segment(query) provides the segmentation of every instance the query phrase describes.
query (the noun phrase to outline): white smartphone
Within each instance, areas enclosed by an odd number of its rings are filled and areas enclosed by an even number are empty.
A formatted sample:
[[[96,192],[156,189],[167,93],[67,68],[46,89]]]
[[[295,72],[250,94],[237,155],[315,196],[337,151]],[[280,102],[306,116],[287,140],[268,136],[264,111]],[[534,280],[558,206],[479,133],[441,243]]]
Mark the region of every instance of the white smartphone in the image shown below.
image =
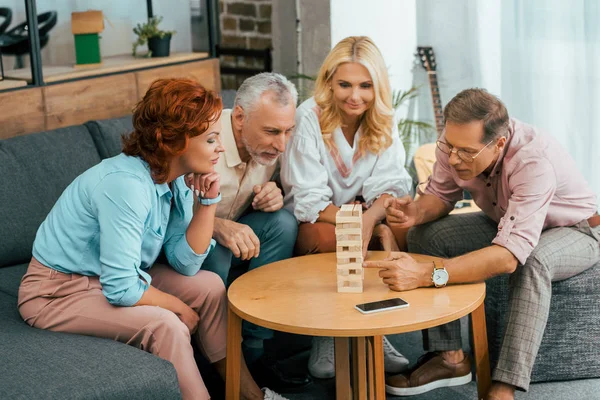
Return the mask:
[[[393,298],[384,300],[367,303],[359,304],[354,307],[363,314],[368,314],[378,312],[404,308],[409,306],[409,303],[404,300],[400,298]]]

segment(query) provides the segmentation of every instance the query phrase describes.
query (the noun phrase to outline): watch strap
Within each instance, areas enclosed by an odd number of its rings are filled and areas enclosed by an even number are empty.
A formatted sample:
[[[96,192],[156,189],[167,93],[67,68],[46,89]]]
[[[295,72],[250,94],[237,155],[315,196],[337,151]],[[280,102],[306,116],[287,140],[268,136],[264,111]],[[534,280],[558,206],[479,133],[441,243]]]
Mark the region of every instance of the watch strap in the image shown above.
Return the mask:
[[[202,205],[209,206],[220,202],[222,198],[220,191],[219,194],[214,198],[205,198],[198,196],[198,202]]]

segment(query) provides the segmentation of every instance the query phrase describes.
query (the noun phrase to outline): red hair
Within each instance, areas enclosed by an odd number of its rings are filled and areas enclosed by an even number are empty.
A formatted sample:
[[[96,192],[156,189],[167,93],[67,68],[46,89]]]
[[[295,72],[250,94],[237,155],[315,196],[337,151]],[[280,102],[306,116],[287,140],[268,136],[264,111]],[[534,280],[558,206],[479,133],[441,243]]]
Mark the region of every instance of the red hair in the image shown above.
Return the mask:
[[[189,139],[205,132],[211,124],[219,119],[222,109],[222,101],[214,91],[208,90],[194,80],[186,79],[160,79],[153,82],[143,98],[136,106],[133,113],[133,122],[134,130],[130,135],[122,137],[123,153],[132,156],[139,156],[149,164],[152,176],[156,183],[166,183],[169,173],[169,163],[173,157],[180,155],[186,151]]]

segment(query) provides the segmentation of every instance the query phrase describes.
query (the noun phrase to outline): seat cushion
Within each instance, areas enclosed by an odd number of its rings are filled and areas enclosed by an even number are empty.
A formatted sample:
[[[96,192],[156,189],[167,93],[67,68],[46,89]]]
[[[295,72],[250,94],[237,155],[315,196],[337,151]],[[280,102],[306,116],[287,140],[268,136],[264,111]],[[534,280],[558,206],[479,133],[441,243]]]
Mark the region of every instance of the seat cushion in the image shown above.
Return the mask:
[[[103,159],[112,157],[122,152],[122,144],[121,139],[123,135],[126,135],[133,131],[132,116],[130,115],[124,117],[104,120],[90,121],[85,124],[89,131],[98,149],[99,154]]]
[[[542,341],[532,372],[532,382],[538,382],[600,377],[600,262],[582,273],[568,279],[552,283],[552,296],[549,315]],[[487,289],[485,304],[490,358],[493,367],[497,362],[504,333],[508,309],[509,284],[508,276],[504,275],[486,281]]]
[[[19,265],[5,267],[0,269],[0,291],[14,297],[18,297],[18,290],[22,276],[26,273],[29,263],[17,264]]]
[[[37,229],[66,187],[80,174],[101,161],[95,145],[86,127],[82,125],[45,132],[0,140],[0,174],[2,181],[0,188],[0,259],[0,267],[28,262],[31,257],[31,250]]]
[[[172,364],[149,353],[115,341],[86,336],[46,331],[30,327],[21,318],[18,312],[16,298],[0,292],[0,362],[0,397],[8,399],[123,399],[181,399],[176,373]]]

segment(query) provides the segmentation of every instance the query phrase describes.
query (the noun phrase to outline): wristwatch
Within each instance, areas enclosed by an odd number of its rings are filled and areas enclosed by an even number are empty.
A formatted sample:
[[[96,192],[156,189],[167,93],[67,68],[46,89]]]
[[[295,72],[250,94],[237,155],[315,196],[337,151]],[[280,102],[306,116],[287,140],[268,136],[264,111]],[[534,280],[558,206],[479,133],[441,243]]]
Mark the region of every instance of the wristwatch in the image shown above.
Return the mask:
[[[221,201],[222,197],[220,191],[219,194],[214,198],[204,198],[200,196],[198,196],[198,202],[202,205],[208,206],[214,204],[218,203]]]
[[[442,261],[433,261],[434,269],[432,275],[432,281],[435,287],[441,288],[446,286],[449,279],[449,275],[447,271],[443,265]]]

